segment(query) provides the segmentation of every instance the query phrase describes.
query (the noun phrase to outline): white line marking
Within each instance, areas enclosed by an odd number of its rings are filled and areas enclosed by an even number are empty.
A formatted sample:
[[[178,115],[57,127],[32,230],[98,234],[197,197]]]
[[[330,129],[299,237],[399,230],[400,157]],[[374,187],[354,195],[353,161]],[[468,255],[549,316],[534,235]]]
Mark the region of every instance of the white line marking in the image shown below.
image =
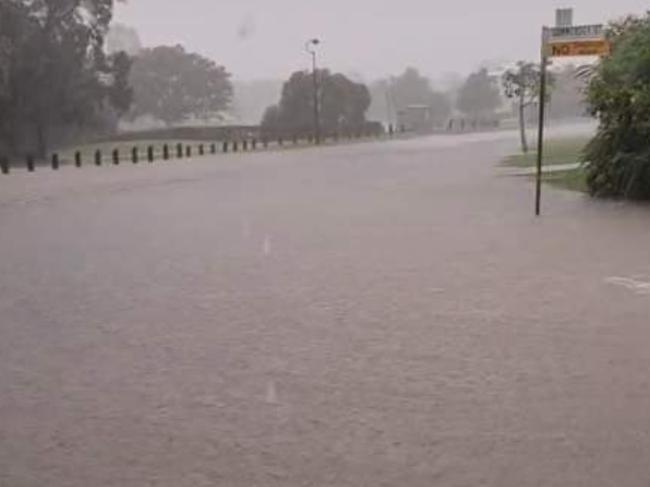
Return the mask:
[[[646,295],[650,294],[650,282],[646,282],[635,279],[622,277],[612,277],[605,279],[606,283],[623,287],[636,293],[640,295]]]

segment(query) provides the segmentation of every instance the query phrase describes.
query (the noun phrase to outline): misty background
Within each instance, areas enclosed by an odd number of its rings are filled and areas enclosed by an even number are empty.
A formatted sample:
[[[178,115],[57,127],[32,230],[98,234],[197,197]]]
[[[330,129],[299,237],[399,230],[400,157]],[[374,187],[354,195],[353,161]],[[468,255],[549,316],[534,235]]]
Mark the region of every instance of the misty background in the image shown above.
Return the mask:
[[[324,43],[319,50],[319,64],[372,86],[374,82],[401,74],[408,67],[414,67],[430,80],[433,88],[443,91],[455,91],[469,73],[482,67],[498,71],[520,60],[536,61],[538,57],[541,25],[553,25],[555,9],[569,6],[575,8],[575,23],[601,23],[629,14],[641,14],[648,8],[644,0],[575,0],[571,2],[502,0],[463,2],[432,2],[428,0],[407,0],[400,2],[377,0],[310,2],[294,0],[244,0],[236,1],[190,0],[186,2],[162,2],[158,0],[130,0],[116,4],[114,23],[135,28],[143,46],[182,44],[187,50],[199,53],[226,67],[232,75],[235,95],[229,112],[234,120],[244,123],[258,124],[266,107],[278,100],[283,83],[293,71],[309,69],[311,60],[304,50],[306,39],[317,37]],[[386,119],[385,102],[374,96],[368,117]]]

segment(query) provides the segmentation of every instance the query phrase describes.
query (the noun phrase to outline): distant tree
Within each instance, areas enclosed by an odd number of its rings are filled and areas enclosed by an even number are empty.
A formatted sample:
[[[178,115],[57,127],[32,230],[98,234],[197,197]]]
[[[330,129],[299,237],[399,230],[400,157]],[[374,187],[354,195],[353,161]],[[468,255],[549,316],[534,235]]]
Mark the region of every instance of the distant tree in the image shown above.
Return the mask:
[[[588,89],[588,101],[591,112],[600,119],[598,133],[589,144],[583,157],[586,164],[587,182],[592,195],[636,199],[650,199],[650,13],[642,17],[632,17],[611,25],[607,33],[612,43],[611,55],[603,59],[594,71]]]
[[[541,77],[539,65],[521,61],[517,63],[517,67],[509,70],[504,73],[502,79],[505,94],[508,98],[516,100],[519,117],[519,123],[522,152],[527,153],[529,149],[527,141],[526,130],[526,108],[538,101],[540,90],[540,83]]]
[[[458,93],[457,108],[466,115],[476,118],[493,116],[496,110],[500,107],[502,102],[498,86],[494,78],[490,76],[486,69],[482,69],[474,73],[470,74]]]
[[[124,52],[131,56],[137,56],[142,49],[142,44],[137,30],[120,23],[112,23],[106,37],[106,49],[109,54],[115,54],[120,52]]]
[[[318,74],[319,82],[319,99],[321,127],[324,131],[331,132],[359,129],[365,124],[365,114],[370,104],[370,95],[366,86],[362,84],[353,82],[343,75],[338,73],[333,74],[326,70],[320,70]],[[279,104],[268,108],[262,120],[263,129],[270,131],[280,131],[295,134],[309,134],[313,132],[313,115],[314,111],[313,80],[311,73],[304,71],[300,71],[292,74],[289,80],[284,84]]]
[[[233,89],[229,74],[224,67],[218,65],[213,61],[194,53],[188,53],[181,45],[176,46],[162,46],[144,50],[135,58],[131,73],[130,82],[134,92],[134,102],[131,117],[150,115],[170,125],[192,117],[201,118],[218,117],[229,107],[233,94]]]
[[[383,120],[387,122],[395,122],[398,112],[406,110],[409,105],[429,106],[432,124],[442,124],[447,121],[451,114],[452,108],[451,100],[447,93],[440,92],[432,89],[429,79],[421,75],[416,68],[407,68],[404,73],[398,76],[376,81],[370,85],[370,90],[372,102],[369,111],[369,117],[376,120]]]
[[[44,157],[53,132],[60,132],[65,127],[84,124],[94,119],[108,101],[109,91],[116,89],[112,84],[115,79],[115,67],[104,51],[104,39],[112,14],[113,0],[13,0],[0,2],[0,28],[4,53],[2,63],[4,83],[4,96],[0,101],[0,136],[9,150],[16,150],[17,144],[35,146],[38,154]]]
[[[402,75],[391,78],[389,87],[391,100],[398,112],[404,110],[411,105],[425,105],[431,108],[432,122],[437,124],[445,122],[451,114],[452,109],[450,100],[446,94],[439,92],[433,90],[429,79],[421,75],[416,68],[408,67]]]

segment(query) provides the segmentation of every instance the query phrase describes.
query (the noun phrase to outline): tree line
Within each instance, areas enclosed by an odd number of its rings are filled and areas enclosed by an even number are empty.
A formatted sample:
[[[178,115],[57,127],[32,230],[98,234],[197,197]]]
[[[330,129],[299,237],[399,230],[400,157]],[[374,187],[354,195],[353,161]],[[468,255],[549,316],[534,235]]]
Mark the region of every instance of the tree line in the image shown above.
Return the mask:
[[[0,153],[13,154],[30,151],[43,158],[51,145],[92,135],[114,132],[120,119],[131,120],[146,114],[169,125],[193,118],[204,120],[219,117],[221,112],[229,106],[232,98],[232,84],[225,68],[198,54],[188,52],[181,46],[164,46],[142,49],[135,33],[118,27],[116,36],[110,31],[113,12],[113,0],[4,0],[0,5]]]

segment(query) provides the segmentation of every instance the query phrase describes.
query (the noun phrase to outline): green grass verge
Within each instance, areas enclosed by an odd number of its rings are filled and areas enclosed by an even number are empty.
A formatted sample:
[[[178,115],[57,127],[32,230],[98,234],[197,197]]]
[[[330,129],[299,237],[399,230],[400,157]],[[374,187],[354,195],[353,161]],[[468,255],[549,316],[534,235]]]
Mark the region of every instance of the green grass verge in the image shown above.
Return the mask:
[[[579,162],[580,156],[589,140],[589,137],[567,137],[547,140],[545,143],[544,158],[544,165],[557,165],[570,164]],[[507,166],[526,168],[536,166],[537,151],[532,151],[526,154],[515,154],[504,159],[503,164]]]
[[[544,182],[553,186],[564,189],[586,193],[588,192],[588,188],[586,180],[586,175],[583,168],[552,172],[544,174],[543,179]]]

